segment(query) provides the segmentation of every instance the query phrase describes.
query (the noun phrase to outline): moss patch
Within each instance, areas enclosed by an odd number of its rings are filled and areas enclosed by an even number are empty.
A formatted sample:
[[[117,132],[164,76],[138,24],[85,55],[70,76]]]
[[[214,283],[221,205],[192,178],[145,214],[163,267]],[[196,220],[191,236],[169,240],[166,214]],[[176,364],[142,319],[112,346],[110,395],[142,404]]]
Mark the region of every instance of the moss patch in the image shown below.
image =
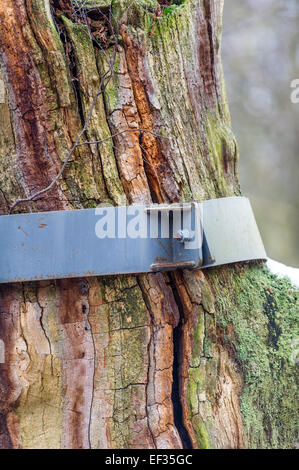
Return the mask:
[[[299,337],[298,313],[299,309],[298,290],[286,279],[279,279],[270,273],[266,267],[251,266],[242,268],[226,267],[220,270],[216,269],[211,271],[210,276],[215,291],[216,305],[216,318],[218,326],[224,329],[229,323],[233,324],[236,337],[235,344],[236,354],[235,359],[240,366],[244,375],[245,383],[241,398],[241,407],[245,424],[249,446],[253,448],[293,448],[297,444],[296,427],[298,408],[296,404],[297,384],[295,370],[298,366],[293,359],[294,340]],[[226,336],[227,348],[232,347],[229,343],[230,339]]]

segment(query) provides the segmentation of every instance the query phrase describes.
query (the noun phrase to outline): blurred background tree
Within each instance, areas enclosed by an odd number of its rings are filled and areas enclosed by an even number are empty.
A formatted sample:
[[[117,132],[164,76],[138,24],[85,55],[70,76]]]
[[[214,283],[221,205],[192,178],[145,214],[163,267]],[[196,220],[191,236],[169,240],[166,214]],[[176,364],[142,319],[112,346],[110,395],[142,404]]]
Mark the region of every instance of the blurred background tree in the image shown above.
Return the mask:
[[[299,174],[298,158],[299,154],[299,104],[293,104],[290,98],[291,90],[290,85],[292,80],[299,77],[299,43],[298,39],[299,23],[299,0],[225,0],[222,48],[223,52],[222,56],[233,127],[240,149],[239,173],[243,194],[250,197],[269,257],[289,265],[299,267],[298,229],[299,225],[299,192],[298,188]]]

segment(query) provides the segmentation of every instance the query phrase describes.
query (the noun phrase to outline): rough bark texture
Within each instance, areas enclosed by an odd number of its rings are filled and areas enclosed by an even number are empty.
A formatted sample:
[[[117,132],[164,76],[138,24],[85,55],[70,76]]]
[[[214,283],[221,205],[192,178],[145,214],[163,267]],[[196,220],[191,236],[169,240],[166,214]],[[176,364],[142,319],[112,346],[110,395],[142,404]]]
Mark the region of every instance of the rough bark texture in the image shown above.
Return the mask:
[[[5,343],[6,362],[0,365],[0,448],[196,448],[295,447],[296,388],[292,344],[296,334],[297,291],[285,280],[278,280],[263,266],[253,263],[193,272],[81,279],[0,285],[0,337]],[[126,132],[100,145],[85,145],[77,148],[62,178],[51,191],[35,202],[18,207],[22,211],[96,207],[98,203],[167,202],[205,199],[240,194],[237,175],[238,150],[231,128],[222,75],[220,48],[222,0],[189,0],[173,2],[138,1],[126,12],[120,33],[113,78],[98,100],[84,139],[99,140],[126,129],[143,128],[154,133]],[[5,214],[17,197],[28,196],[51,182],[82,127],[106,66],[103,54],[89,36],[86,25],[75,22],[71,1],[53,1],[51,11],[48,0],[2,0],[0,15],[0,78],[6,83],[5,103],[0,104],[0,213]],[[117,23],[130,2],[114,0],[112,6]],[[86,6],[109,7],[110,1],[89,1]],[[106,46],[106,54],[113,54],[113,46]]]

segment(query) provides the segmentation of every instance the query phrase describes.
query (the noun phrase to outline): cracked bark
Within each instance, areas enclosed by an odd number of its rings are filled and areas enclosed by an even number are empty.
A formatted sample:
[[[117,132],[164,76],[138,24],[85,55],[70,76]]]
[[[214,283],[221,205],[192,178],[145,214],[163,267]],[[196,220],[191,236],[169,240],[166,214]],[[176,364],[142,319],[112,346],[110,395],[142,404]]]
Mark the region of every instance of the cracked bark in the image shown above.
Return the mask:
[[[253,263],[198,272],[94,278],[5,285],[0,286],[0,337],[5,343],[6,362],[0,365],[0,448],[152,448],[213,447],[218,448],[295,446],[295,413],[292,398],[295,389],[294,366],[289,360],[297,296],[291,286],[277,280],[262,266]],[[169,11],[159,11],[157,2],[136,1],[126,14],[117,51],[114,76],[98,101],[86,134],[86,139],[99,140],[126,129],[143,129],[155,132],[125,132],[102,144],[78,147],[58,184],[39,200],[18,209],[25,211],[94,207],[101,202],[167,202],[235,195],[240,194],[237,176],[238,151],[231,127],[221,69],[220,46],[222,1],[186,0]],[[81,128],[106,66],[102,53],[88,35],[85,26],[75,22],[71,1],[53,1],[52,5],[63,14],[53,20],[48,0],[3,0],[0,37],[0,76],[6,87],[5,103],[0,104],[0,209],[3,215],[14,201],[46,186],[56,174]],[[113,1],[114,16],[119,18],[129,2]],[[71,67],[69,53],[75,62]],[[57,33],[57,24],[64,32]],[[274,326],[277,333],[272,341]]]

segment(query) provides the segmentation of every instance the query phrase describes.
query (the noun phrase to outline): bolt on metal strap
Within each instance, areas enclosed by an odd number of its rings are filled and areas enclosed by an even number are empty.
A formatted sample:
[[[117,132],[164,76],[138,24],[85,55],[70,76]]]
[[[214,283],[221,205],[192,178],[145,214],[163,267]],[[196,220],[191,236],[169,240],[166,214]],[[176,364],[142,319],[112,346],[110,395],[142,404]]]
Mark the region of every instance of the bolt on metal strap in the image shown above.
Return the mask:
[[[78,277],[141,273],[173,270],[179,268],[197,269],[254,259],[266,259],[266,255],[248,198],[232,197],[199,202],[164,204],[155,204],[147,206],[136,205],[67,211],[57,211],[0,216],[0,283]]]

